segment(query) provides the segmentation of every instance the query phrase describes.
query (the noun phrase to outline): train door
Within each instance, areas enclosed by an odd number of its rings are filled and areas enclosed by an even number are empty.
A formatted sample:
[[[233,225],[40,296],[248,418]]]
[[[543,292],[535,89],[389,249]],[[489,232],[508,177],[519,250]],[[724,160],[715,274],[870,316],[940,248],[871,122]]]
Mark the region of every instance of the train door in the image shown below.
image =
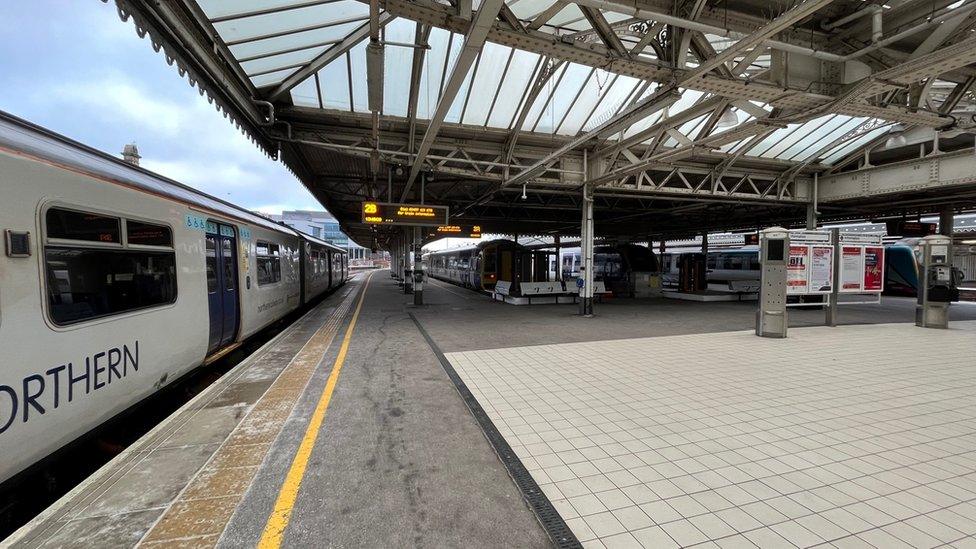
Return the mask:
[[[497,280],[502,281],[507,281],[515,283],[514,276],[513,253],[508,250],[500,250],[499,257],[500,255],[500,263],[499,268],[497,271]]]
[[[206,260],[210,330],[208,352],[212,352],[232,342],[236,335],[239,320],[238,277],[238,267],[236,255],[236,239],[234,227],[210,221],[207,225],[206,244]]]

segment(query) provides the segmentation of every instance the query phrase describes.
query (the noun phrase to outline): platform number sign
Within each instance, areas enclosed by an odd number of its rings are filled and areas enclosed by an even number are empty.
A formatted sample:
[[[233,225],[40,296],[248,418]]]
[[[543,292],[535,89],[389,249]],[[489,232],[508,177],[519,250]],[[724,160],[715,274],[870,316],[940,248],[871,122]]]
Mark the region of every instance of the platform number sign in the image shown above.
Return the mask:
[[[367,201],[362,203],[362,222],[366,224],[375,225],[431,226],[449,226],[449,210],[447,206],[418,204],[386,203]]]

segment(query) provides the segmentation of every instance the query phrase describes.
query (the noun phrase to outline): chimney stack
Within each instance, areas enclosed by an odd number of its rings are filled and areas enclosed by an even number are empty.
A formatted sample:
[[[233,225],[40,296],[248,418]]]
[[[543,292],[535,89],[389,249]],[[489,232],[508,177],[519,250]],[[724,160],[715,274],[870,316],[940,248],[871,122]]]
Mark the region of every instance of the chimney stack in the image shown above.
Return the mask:
[[[137,147],[135,143],[125,145],[121,154],[124,161],[133,165],[139,166],[139,160],[141,157],[138,152]]]

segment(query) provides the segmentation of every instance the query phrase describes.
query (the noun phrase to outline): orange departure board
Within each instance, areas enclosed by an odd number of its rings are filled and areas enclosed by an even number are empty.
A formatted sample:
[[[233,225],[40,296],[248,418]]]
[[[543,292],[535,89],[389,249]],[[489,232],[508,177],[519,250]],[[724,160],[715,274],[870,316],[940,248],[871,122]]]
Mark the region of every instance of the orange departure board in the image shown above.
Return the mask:
[[[362,217],[363,223],[375,225],[408,225],[445,226],[449,224],[449,210],[447,206],[395,203],[384,203],[368,201],[362,203]]]
[[[480,225],[442,225],[431,229],[428,233],[429,237],[448,237],[471,238],[481,238],[481,229]]]

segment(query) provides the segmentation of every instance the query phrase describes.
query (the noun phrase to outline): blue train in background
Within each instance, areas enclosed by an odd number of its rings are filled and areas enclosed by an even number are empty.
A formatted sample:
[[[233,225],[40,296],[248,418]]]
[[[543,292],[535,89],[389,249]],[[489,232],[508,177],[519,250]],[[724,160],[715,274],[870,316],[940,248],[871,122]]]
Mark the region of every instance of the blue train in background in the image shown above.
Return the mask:
[[[919,258],[916,252],[918,238],[909,238],[886,246],[886,263],[884,294],[889,295],[916,297],[919,281]],[[953,266],[953,276],[955,285],[960,286],[966,277],[964,271],[957,266]]]

